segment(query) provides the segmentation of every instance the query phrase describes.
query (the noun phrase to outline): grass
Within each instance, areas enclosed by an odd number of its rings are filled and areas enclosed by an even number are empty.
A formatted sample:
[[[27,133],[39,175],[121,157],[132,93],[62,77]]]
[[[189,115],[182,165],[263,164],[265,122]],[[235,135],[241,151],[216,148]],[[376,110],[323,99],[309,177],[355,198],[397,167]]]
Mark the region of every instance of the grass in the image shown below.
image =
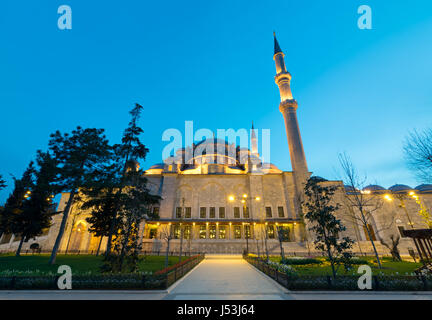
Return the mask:
[[[100,267],[103,263],[103,256],[85,255],[58,255],[56,261],[56,265],[48,265],[49,258],[49,254],[27,255],[23,255],[19,257],[16,257],[12,254],[0,254],[0,275],[7,273],[17,274],[24,272],[27,274],[48,274],[50,273],[57,274],[57,270],[60,265],[66,265],[70,266],[74,274],[82,274],[87,273],[100,274]],[[142,256],[143,260],[139,264],[139,271],[144,272],[153,272],[165,268],[165,256],[161,255],[162,256]],[[169,256],[169,266],[176,264],[178,261],[178,256]]]
[[[399,262],[392,261],[390,257],[381,257],[382,270],[378,268],[375,257],[361,257],[360,259],[367,261],[369,266],[371,266],[374,275],[378,275],[381,273],[385,275],[404,275],[406,274],[411,275],[415,269],[419,268],[423,264],[405,261]],[[321,264],[293,265],[292,266],[297,272],[300,275],[332,275],[331,267],[329,262],[324,258],[317,258],[324,262]],[[358,265],[353,265],[353,269],[346,271],[344,267],[340,266],[337,272],[340,275],[348,275],[357,274]],[[280,262],[280,256],[274,256],[269,258],[276,262]]]

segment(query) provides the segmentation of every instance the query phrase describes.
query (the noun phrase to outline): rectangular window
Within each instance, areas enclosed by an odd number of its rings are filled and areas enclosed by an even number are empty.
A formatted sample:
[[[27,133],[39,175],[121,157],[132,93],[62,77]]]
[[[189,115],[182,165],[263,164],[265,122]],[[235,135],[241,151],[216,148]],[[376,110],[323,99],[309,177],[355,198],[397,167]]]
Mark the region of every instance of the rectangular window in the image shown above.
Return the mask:
[[[273,225],[269,225],[267,228],[267,234],[269,239],[274,239],[275,237],[274,227]]]
[[[206,225],[200,225],[199,234],[199,238],[202,239],[206,239]]]
[[[153,211],[152,211],[154,216],[159,216],[159,212],[160,208],[158,207],[153,207]]]
[[[182,216],[182,209],[181,207],[177,207],[176,210],[176,218],[180,219]]]
[[[245,218],[249,218],[249,208],[245,206],[243,208],[243,217]]]
[[[151,228],[149,231],[149,238],[152,239],[157,237],[157,228]]]
[[[281,206],[279,206],[278,209],[278,216],[280,217],[284,217],[284,208]]]
[[[179,239],[180,237],[180,225],[175,225],[174,228],[174,237],[175,239]]]
[[[226,226],[219,226],[219,239],[225,239],[226,237]]]
[[[209,228],[209,238],[211,239],[215,239],[216,237],[216,225],[210,225]]]
[[[245,237],[248,239],[252,238],[251,237],[251,229],[250,225],[245,225],[244,227]]]
[[[219,218],[223,218],[221,219],[225,218],[225,207],[220,207],[219,210]]]
[[[190,239],[191,233],[191,227],[190,225],[186,225],[184,228],[183,233],[184,231],[184,239]]]
[[[234,227],[234,238],[237,239],[241,239],[241,226],[237,225],[235,226]]]
[[[209,218],[213,218],[217,217],[215,215],[215,207],[210,207],[209,216]]]
[[[238,207],[234,207],[234,218],[240,218],[240,208]]]
[[[186,207],[185,210],[185,218],[191,218],[191,207]]]
[[[206,207],[201,207],[200,210],[200,218],[206,218]]]
[[[272,216],[272,211],[271,207],[267,207],[265,208],[266,212],[266,216],[267,218],[271,218]]]
[[[373,241],[376,241],[376,239],[374,231],[371,225],[369,224],[368,224],[366,229],[366,226],[363,226],[365,234],[366,240],[370,241],[370,238],[368,232],[367,228],[368,229],[369,229],[370,234]]]

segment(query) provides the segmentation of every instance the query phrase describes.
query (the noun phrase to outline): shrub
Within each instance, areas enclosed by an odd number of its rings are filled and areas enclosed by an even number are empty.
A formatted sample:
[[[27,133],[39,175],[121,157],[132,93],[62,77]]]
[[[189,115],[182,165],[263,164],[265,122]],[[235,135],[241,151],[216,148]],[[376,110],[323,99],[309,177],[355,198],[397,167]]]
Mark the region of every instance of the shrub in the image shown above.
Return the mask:
[[[293,257],[289,258],[281,259],[280,262],[281,264],[290,265],[298,265],[317,264],[321,264],[324,262],[320,260],[313,258],[300,258],[302,257],[295,258],[291,258]]]

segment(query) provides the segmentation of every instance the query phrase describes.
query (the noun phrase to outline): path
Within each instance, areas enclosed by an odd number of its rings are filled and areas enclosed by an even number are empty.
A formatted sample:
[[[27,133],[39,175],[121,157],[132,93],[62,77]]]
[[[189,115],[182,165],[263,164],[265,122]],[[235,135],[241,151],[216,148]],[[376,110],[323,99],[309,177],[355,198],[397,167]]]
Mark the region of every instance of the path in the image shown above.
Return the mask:
[[[164,299],[185,300],[189,300],[198,299],[202,300],[213,299],[217,300],[224,299],[260,300],[259,299],[279,300],[288,298],[284,292],[288,292],[274,281],[257,270],[249,264],[239,255],[206,255],[206,259],[202,262],[190,273],[185,278],[181,279]]]

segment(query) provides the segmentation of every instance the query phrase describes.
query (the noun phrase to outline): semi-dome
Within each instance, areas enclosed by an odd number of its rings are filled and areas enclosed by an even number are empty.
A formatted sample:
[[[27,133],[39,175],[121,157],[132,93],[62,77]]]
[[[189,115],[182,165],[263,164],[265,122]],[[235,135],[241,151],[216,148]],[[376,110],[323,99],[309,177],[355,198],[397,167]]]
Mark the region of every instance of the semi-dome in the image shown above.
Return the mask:
[[[363,188],[363,191],[369,190],[372,191],[383,191],[387,190],[383,187],[378,185],[371,185],[373,184],[369,185]]]
[[[396,184],[392,186],[388,189],[391,190],[393,192],[404,192],[411,191],[412,189],[412,188],[406,185],[400,184]]]
[[[422,184],[414,188],[420,192],[428,193],[432,193],[432,184]]]
[[[344,185],[345,191],[348,193],[358,192],[359,190],[349,185]]]

